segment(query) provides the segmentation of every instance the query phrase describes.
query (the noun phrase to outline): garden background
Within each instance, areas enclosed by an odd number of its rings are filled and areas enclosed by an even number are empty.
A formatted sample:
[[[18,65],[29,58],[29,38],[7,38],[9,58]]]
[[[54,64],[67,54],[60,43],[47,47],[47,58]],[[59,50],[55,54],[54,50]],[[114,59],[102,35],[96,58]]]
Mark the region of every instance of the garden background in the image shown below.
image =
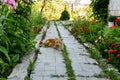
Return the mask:
[[[69,27],[73,27],[69,31],[82,43],[89,43],[95,46],[96,48],[100,53],[91,52],[94,57],[98,60],[100,58],[95,54],[98,54],[104,58],[106,63],[111,65],[114,66],[120,73],[120,35],[119,30],[120,32],[119,23],[119,15],[117,15],[109,14],[109,10],[113,10],[113,7],[112,9],[108,7],[111,0],[91,0],[90,6],[88,3],[84,8],[79,8],[71,9],[70,5],[79,5],[79,3],[75,2],[75,4],[63,1],[63,0],[12,0],[0,0],[0,79],[6,79],[8,75],[9,75],[16,64],[21,62],[21,58],[24,56],[29,54],[29,52],[28,51],[32,49],[36,50],[35,45],[35,40],[34,42],[35,37],[40,31],[41,30],[43,25],[48,21],[63,20],[72,20],[72,22],[68,25],[66,25],[66,28],[69,29]],[[108,27],[108,23],[110,16],[114,16],[113,25]],[[117,80],[117,75],[114,75],[114,73],[112,73],[115,79],[112,80]],[[111,75],[108,72],[109,76]]]

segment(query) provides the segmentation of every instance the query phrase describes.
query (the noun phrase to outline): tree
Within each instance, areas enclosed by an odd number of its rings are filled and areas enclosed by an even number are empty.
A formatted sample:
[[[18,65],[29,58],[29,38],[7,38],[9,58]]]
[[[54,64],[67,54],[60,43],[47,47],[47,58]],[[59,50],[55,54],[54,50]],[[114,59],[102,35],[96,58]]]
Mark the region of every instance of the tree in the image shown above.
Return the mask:
[[[69,20],[70,19],[70,15],[66,8],[66,6],[64,10],[61,14],[60,20]]]
[[[93,16],[99,20],[101,20],[107,22],[108,12],[108,8],[109,0],[92,0],[91,4],[90,5],[92,9],[93,15]]]
[[[41,8],[41,11],[39,12],[42,12],[46,4],[46,0],[43,0],[42,4],[43,2],[43,4]]]

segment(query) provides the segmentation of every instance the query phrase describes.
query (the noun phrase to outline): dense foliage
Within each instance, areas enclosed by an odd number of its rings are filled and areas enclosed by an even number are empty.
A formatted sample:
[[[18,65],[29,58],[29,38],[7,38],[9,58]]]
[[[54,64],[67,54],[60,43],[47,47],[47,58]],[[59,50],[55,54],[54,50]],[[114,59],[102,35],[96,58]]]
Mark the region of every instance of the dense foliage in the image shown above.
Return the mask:
[[[120,34],[119,31],[120,33],[120,28],[118,27],[114,28],[112,28],[108,29],[110,28],[105,28],[101,33],[102,37],[99,43],[96,44],[98,49],[101,53],[104,58],[108,59],[108,62],[112,64],[114,65],[112,66],[114,66],[120,70],[120,64],[119,66],[120,62],[120,41],[119,43],[120,37],[119,39]]]
[[[84,37],[85,41],[86,43],[86,41],[89,42],[94,43],[94,42],[99,36],[98,31],[102,30],[104,27],[105,23],[96,21],[97,22],[93,22],[96,20],[88,21],[87,19],[83,18],[79,18],[75,20],[74,21],[72,25],[73,27],[71,32],[76,36],[80,36],[79,35]]]
[[[32,7],[31,19],[33,30],[34,33],[38,33],[42,28],[43,24],[45,24],[45,17],[44,19],[43,14],[44,13],[40,12],[39,7],[40,9],[40,4],[42,3],[36,2],[35,1]]]
[[[69,20],[70,19],[70,15],[66,8],[66,6],[64,10],[61,14],[60,20]]]
[[[91,4],[90,5],[92,8],[93,15],[96,19],[101,20],[107,22],[108,12],[108,8],[109,0],[92,0]]]
[[[120,33],[119,34],[120,30],[120,27],[118,26],[113,26],[109,28],[110,27],[104,27],[106,26],[105,23],[95,20],[89,21],[84,18],[80,19],[82,18],[78,19],[77,19],[73,22],[72,27],[72,29],[70,30],[75,37],[80,41],[84,43],[91,43],[95,45],[97,50],[99,50],[100,54],[100,56],[101,56],[105,59],[106,63],[111,64],[117,69],[118,69],[119,72],[120,70],[120,64],[119,66],[120,62],[120,37],[119,39]],[[116,78],[114,79],[112,79],[113,78],[115,77],[111,77],[111,78],[112,80],[120,80]],[[99,54],[97,53],[91,53],[94,55]]]
[[[33,45],[32,29],[31,28],[29,19],[31,15],[31,9],[32,1],[27,0],[29,1],[29,2],[22,0],[17,0],[17,4],[16,8],[13,9],[12,6],[10,6],[4,3],[5,2],[0,2],[0,78],[5,77],[9,76],[8,75],[11,71],[12,67],[14,67],[16,63],[20,61],[20,57],[22,57]]]

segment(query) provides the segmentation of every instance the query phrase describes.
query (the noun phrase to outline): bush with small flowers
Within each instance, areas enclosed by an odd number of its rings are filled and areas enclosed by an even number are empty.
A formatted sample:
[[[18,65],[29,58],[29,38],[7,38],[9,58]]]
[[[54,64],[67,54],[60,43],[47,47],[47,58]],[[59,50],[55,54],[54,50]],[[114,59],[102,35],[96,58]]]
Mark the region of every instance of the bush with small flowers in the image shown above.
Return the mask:
[[[80,18],[78,19],[77,19],[74,21],[72,26],[73,26],[71,31],[76,38],[77,38],[78,35],[80,35],[85,38],[87,42],[89,42],[94,43],[96,39],[98,39],[96,43],[95,44],[97,48],[100,52],[103,58],[105,58],[109,61],[107,62],[112,64],[119,69],[120,67],[119,63],[120,65],[120,37],[119,39],[120,33],[120,27],[114,26],[113,26],[109,28],[108,27],[106,28],[101,28],[104,27],[103,23],[101,22],[99,22],[96,20],[89,21],[84,18]]]
[[[116,68],[120,69],[120,64],[119,66],[120,62],[120,41],[119,43],[120,37],[119,39],[120,34],[120,32],[119,34],[120,28],[118,27],[113,28],[111,29],[112,28],[108,29],[110,28],[106,28],[101,32],[103,32],[102,35],[101,43],[98,44],[97,42],[97,44],[98,48],[102,55],[102,56],[108,60],[108,64],[109,63],[113,64]]]

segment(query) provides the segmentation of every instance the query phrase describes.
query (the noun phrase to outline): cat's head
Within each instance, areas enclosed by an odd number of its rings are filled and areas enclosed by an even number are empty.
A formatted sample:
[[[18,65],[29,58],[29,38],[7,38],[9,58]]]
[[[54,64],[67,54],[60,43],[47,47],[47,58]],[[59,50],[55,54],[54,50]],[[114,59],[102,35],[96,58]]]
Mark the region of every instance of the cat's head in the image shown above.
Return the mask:
[[[61,38],[56,38],[55,43],[56,45],[60,45],[62,43],[63,39]]]

